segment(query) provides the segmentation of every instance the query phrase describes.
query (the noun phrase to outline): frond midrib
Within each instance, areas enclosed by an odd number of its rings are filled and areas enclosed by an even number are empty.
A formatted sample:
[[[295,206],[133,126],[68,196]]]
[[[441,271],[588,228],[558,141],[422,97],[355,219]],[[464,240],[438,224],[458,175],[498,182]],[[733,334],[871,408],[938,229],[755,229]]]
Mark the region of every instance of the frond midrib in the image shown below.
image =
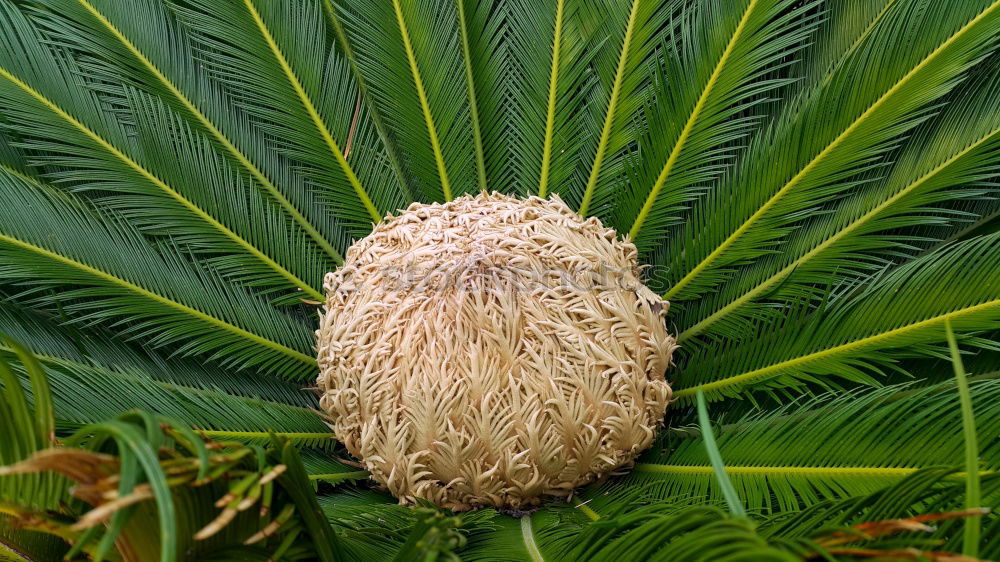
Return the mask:
[[[632,4],[627,22],[615,75],[600,138],[598,144],[578,214],[586,217],[600,173],[615,117],[618,100],[623,82],[636,22],[640,0],[632,0]]]
[[[936,48],[896,82],[833,140],[815,156],[717,247],[713,250],[663,295],[663,299],[670,299],[685,287],[733,244],[757,221],[829,154],[834,150],[875,111],[887,100],[903,87],[908,81],[965,33],[976,25],[1000,6],[1000,1],[994,1],[991,5],[968,22]]]
[[[532,526],[532,517],[530,514],[522,515],[520,524],[523,544],[528,555],[533,562],[546,562],[537,544]]]
[[[275,59],[332,155],[338,163],[361,202],[368,212],[374,223],[379,223],[383,216],[375,206],[354,170],[346,158],[311,98],[283,53],[281,49],[260,13],[254,4],[254,0],[244,0],[244,4]]]
[[[472,67],[472,62],[465,10],[464,0],[456,0],[461,40],[464,58],[464,64],[470,108],[470,116],[479,186],[481,191],[487,191],[487,181],[485,167],[485,158],[474,77]]]
[[[791,476],[844,476],[867,477],[873,476],[900,477],[908,475],[919,470],[918,468],[902,467],[886,467],[865,465],[847,466],[806,466],[784,465],[735,465],[725,464],[726,473],[746,475]],[[697,465],[676,464],[637,463],[634,468],[635,472],[683,475],[713,475],[712,464]]]
[[[678,335],[677,342],[680,343],[702,332],[708,327],[735,310],[778,284],[794,271],[832,245],[877,216],[882,211],[925,183],[963,157],[983,144],[1000,134],[1000,127],[977,140],[903,188],[869,211],[792,262],[787,266],[717,311]]]
[[[112,22],[87,0],[77,1],[116,38],[195,118],[254,178],[279,204],[300,227],[338,264],[343,262],[343,257],[303,214],[295,207],[254,162],[223,133],[179,87],[175,84]]]
[[[392,2],[405,52],[418,97],[436,164],[444,198],[447,202],[452,200],[452,193],[449,179],[433,116],[408,30],[399,0],[392,0]]]
[[[264,431],[217,430],[212,430],[195,428],[196,432],[210,438],[217,439],[224,439],[228,438],[239,439],[268,439],[270,435],[273,435],[301,441],[304,440],[334,439],[334,434],[331,432],[286,432]]]
[[[322,480],[328,482],[335,482],[343,480],[357,479],[366,478],[371,474],[367,471],[353,471],[349,472],[316,474],[309,474],[309,480]]]
[[[538,193],[540,198],[546,198],[547,192],[548,180],[554,132],[554,126],[556,103],[556,99],[558,92],[559,61],[561,54],[562,22],[564,14],[564,6],[565,0],[557,0],[551,64],[547,103],[546,120]]]
[[[860,478],[877,477],[903,477],[921,470],[921,468],[865,465],[816,465],[812,466],[796,465],[734,465],[726,464],[725,469],[727,473],[743,475],[839,477],[856,477]],[[682,475],[713,475],[713,467],[709,464],[700,465],[678,464],[638,463],[634,466],[634,472]],[[980,474],[991,474],[996,471],[982,470]],[[954,476],[959,479],[963,475],[959,473]]]
[[[0,232],[0,241],[16,246],[44,257],[67,265],[106,282],[193,317],[200,321],[224,330],[254,343],[268,348],[308,365],[314,364],[315,360],[311,357],[277,342],[251,332],[184,304],[155,293],[122,278],[47,249]]]
[[[313,297],[321,300],[325,297],[310,285],[286,269],[249,242],[217,220],[153,173],[119,149],[106,139],[67,112],[54,102],[3,67],[0,67],[0,75],[9,81],[78,130],[91,139],[109,153],[145,178],[168,196],[252,255],[283,278]]]
[[[745,384],[775,375],[784,369],[807,363],[830,356],[844,353],[860,347],[950,320],[994,307],[1000,307],[1000,299],[995,299],[975,305],[962,308],[938,315],[836,346],[828,348],[715,381],[676,391],[674,395],[677,400],[691,400],[699,389],[707,393],[735,385]]]

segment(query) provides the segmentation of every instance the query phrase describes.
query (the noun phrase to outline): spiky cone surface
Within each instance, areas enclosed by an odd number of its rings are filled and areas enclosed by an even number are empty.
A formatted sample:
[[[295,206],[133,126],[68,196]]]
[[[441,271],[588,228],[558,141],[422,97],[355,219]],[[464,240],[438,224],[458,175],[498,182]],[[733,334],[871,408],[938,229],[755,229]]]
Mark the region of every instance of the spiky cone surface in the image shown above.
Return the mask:
[[[486,506],[521,509],[536,505],[547,496],[568,497],[573,489],[631,463],[639,452],[651,445],[672,393],[664,375],[676,345],[664,326],[667,303],[641,283],[635,246],[618,238],[595,218],[581,219],[557,197],[521,199],[486,193],[441,204],[414,204],[398,216],[391,216],[349,249],[345,264],[325,278],[327,298],[318,333],[320,405],[333,417],[336,436],[366,466],[374,479],[405,503],[421,498],[456,511]]]

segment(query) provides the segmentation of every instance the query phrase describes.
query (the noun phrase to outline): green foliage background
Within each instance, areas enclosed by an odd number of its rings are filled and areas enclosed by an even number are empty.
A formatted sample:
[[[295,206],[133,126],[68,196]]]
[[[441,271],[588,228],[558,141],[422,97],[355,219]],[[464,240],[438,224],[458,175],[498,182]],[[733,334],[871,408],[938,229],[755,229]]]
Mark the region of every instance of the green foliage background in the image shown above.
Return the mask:
[[[821,530],[864,521],[964,507],[964,482],[951,473],[964,463],[962,413],[945,342],[945,324],[951,324],[963,353],[978,438],[983,505],[1000,501],[1000,381],[1000,239],[996,193],[1000,159],[1000,0],[0,0],[0,331],[37,355],[53,389],[55,429],[60,436],[133,407],[162,414],[216,438],[264,445],[272,431],[301,447],[324,513],[337,533],[340,557],[368,559],[446,554],[478,559],[799,557],[816,552],[807,540]],[[323,274],[338,267],[348,246],[387,214],[414,201],[440,201],[486,189],[527,196],[557,193],[581,214],[596,216],[637,243],[652,286],[672,302],[669,321],[682,347],[668,377],[677,392],[662,437],[627,476],[612,478],[520,520],[488,511],[430,520],[355,479],[357,470],[329,459],[338,448],[315,409],[313,339]],[[706,396],[720,455],[749,518],[729,516],[693,407],[699,390]],[[961,522],[947,522],[928,538],[906,535],[899,544],[932,550],[962,551]],[[985,517],[979,555],[1000,558],[998,518]],[[15,349],[0,343],[0,356],[13,360]],[[27,499],[4,487],[3,501]]]

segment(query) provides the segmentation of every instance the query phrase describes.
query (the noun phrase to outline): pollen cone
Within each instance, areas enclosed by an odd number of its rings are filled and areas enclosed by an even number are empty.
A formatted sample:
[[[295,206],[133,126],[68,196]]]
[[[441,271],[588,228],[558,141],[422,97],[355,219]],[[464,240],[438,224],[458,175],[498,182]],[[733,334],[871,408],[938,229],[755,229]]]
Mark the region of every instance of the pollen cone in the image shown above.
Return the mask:
[[[325,278],[327,297],[318,334],[320,406],[332,416],[336,436],[401,503],[423,499],[458,511],[487,506],[523,510],[548,497],[567,497],[573,489],[632,462],[637,454],[651,445],[672,393],[664,375],[676,345],[664,327],[667,303],[641,283],[635,245],[621,241],[595,218],[581,219],[557,197],[520,199],[485,193],[442,204],[414,204],[397,216],[391,216],[348,250],[345,264]]]

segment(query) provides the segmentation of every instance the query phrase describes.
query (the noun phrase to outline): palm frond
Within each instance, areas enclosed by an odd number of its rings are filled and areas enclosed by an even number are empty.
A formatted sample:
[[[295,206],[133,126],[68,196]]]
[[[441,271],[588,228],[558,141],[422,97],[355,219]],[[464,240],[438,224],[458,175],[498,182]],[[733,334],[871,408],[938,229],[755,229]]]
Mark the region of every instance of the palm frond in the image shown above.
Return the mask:
[[[627,559],[658,560],[798,560],[819,558],[836,559],[853,556],[951,556],[956,550],[957,524],[961,524],[963,512],[954,510],[961,505],[960,487],[950,481],[948,468],[921,471],[884,490],[839,501],[820,502],[809,508],[767,518],[762,521],[728,516],[721,510],[711,505],[693,505],[683,502],[662,502],[646,505],[623,504],[623,508],[609,513],[607,517],[593,522],[559,521],[548,528],[550,554],[545,560],[590,560],[609,561]],[[990,477],[990,489],[1000,492],[1000,478]],[[938,529],[920,523],[941,521]]]
[[[322,0],[324,13],[333,32],[340,52],[347,60],[353,78],[357,83],[361,101],[366,107],[377,134],[381,140],[385,151],[385,155],[389,165],[392,169],[399,187],[403,190],[405,200],[412,201],[417,200],[412,191],[410,177],[404,168],[403,159],[397,141],[392,135],[386,122],[373,98],[368,92],[367,83],[361,70],[344,28],[337,15],[333,0]]]
[[[956,4],[924,6],[918,3],[896,3],[876,26],[884,32],[871,34],[834,69],[830,80],[799,95],[763,134],[755,138],[739,166],[706,198],[679,231],[665,254],[666,299],[689,300],[706,293],[733,276],[733,268],[767,254],[803,219],[827,202],[858,185],[858,176],[877,167],[900,136],[927,118],[928,106],[938,101],[958,83],[963,73],[988,53],[997,38],[1000,3],[964,2]]]
[[[995,159],[1000,143],[1000,110],[995,102],[995,93],[1000,85],[1000,74],[993,70],[967,82],[953,98],[943,115],[914,136],[897,158],[892,170],[880,181],[847,196],[829,213],[818,217],[790,236],[781,253],[747,268],[718,291],[683,311],[676,321],[687,328],[677,337],[681,343],[706,331],[740,333],[739,319],[761,315],[767,304],[754,305],[755,301],[785,302],[822,293],[822,287],[838,279],[850,279],[884,266],[889,261],[921,249],[912,244],[913,235],[903,229],[928,229],[931,224],[949,224],[962,217],[941,205],[961,200],[982,199],[991,191],[988,183],[1000,170]]]
[[[631,512],[592,522],[574,521],[542,516],[542,512],[523,516],[519,522],[497,521],[487,540],[470,541],[470,547],[460,552],[463,560],[482,561],[509,560],[515,558],[535,562],[581,560],[735,560],[738,552],[753,560],[789,561],[799,559],[786,552],[773,547],[755,531],[756,524],[748,519],[732,519],[715,506],[662,503],[651,506],[634,506]],[[523,545],[534,543],[534,549]],[[542,520],[532,524],[533,518]]]
[[[217,556],[232,558],[232,549],[241,550],[258,542],[277,557],[290,549],[298,537],[304,543],[297,546],[324,561],[336,560],[337,540],[328,522],[322,517],[297,450],[287,442],[272,438],[269,450],[228,442],[205,442],[190,429],[169,418],[132,410],[113,419],[86,426],[68,438],[66,446],[54,446],[38,451],[18,463],[0,468],[0,478],[23,477],[46,478],[58,473],[76,482],[71,494],[93,508],[78,511],[65,494],[59,508],[40,513],[25,512],[20,505],[13,504],[16,523],[62,537],[72,544],[67,559],[85,551],[91,559],[103,559],[114,546],[124,558],[149,559],[177,560],[180,552],[192,557]]]
[[[914,389],[910,383],[878,389],[830,393],[792,403],[765,413],[754,413],[728,422],[716,429],[718,448],[738,495],[751,511],[777,512],[792,511],[829,499],[866,494],[882,489],[923,468],[961,465],[964,454],[961,410],[955,384],[945,383]],[[661,449],[642,458],[622,489],[640,489],[643,495],[657,498],[686,497],[723,498],[701,436],[669,434]],[[998,380],[973,382],[977,427],[983,447],[980,454],[982,470],[994,470],[1000,463],[1000,409],[994,405],[1000,391]]]
[[[468,53],[471,63],[476,105],[484,146],[489,147],[484,156],[487,183],[490,188],[524,195],[557,192],[572,205],[578,205],[582,198],[593,157],[596,147],[608,101],[604,88],[610,89],[614,76],[616,59],[607,65],[613,36],[622,36],[630,14],[625,7],[614,2],[582,2],[570,0],[547,4],[514,1],[478,0],[463,5],[470,37]],[[648,4],[643,12],[656,9]],[[624,107],[634,107],[630,100]],[[618,142],[617,135],[608,142]]]
[[[55,419],[52,412],[52,393],[41,367],[28,350],[4,335],[0,340],[0,344],[10,351],[10,357],[0,357],[0,381],[3,385],[0,413],[4,418],[3,437],[0,441],[0,466],[14,464],[51,445],[55,438]],[[60,478],[32,475],[16,475],[0,479],[0,502],[6,505],[15,504],[32,509],[54,509],[66,493],[68,482]],[[23,383],[12,369],[16,364],[25,375]]]
[[[38,186],[0,172],[0,250],[3,256],[3,271],[7,282],[19,285],[38,303],[57,303],[80,323],[111,323],[126,337],[140,338],[155,347],[177,343],[177,354],[200,354],[236,368],[250,367],[292,378],[300,377],[315,365],[313,357],[305,352],[310,348],[310,333],[302,322],[274,309],[259,297],[237,286],[226,285],[219,277],[189,261],[168,246],[155,247],[124,221],[65,201],[68,196],[56,197]]]
[[[394,116],[388,126],[404,151],[407,167],[414,176],[419,190],[425,198],[433,200],[450,200],[453,196],[472,189],[475,184],[472,172],[476,167],[467,88],[468,78],[464,71],[457,10],[454,3],[394,0],[390,2],[364,2],[336,3],[336,16],[346,31],[347,38],[370,94],[380,113]]]
[[[365,107],[358,104],[358,87],[352,78],[350,63],[331,49],[322,7],[310,0],[278,3],[245,1],[240,3],[188,2],[175,4],[175,11],[190,33],[196,52],[214,79],[219,80],[240,107],[255,133],[273,138],[271,149],[297,163],[312,189],[327,191],[319,194],[353,236],[364,235],[385,213],[405,205],[400,190],[382,156],[381,142],[370,124]],[[301,34],[315,39],[308,41],[296,40]]]
[[[209,389],[185,387],[153,380],[145,373],[125,368],[110,369],[42,356],[39,360],[44,364],[56,397],[55,410],[61,431],[78,429],[89,423],[95,423],[131,409],[138,409],[170,417],[188,425],[208,438],[219,440],[230,440],[266,445],[272,433],[299,446],[314,447],[330,447],[334,444],[331,432],[315,410],[252,398],[245,398]],[[0,354],[6,351],[0,346]]]
[[[593,207],[597,214],[605,214],[616,185],[615,179],[622,174],[622,161],[627,149],[635,140],[637,127],[635,126],[651,77],[650,68],[656,66],[652,58],[666,33],[675,27],[674,20],[681,2],[656,2],[632,0],[623,24],[611,32],[612,42],[620,44],[616,59],[606,60],[605,65],[613,65],[613,77],[607,91],[603,122],[578,212],[586,217]],[[599,63],[595,69],[599,76],[603,74]],[[598,88],[599,93],[606,88]]]
[[[475,152],[476,171],[477,183],[480,191],[488,191],[482,129],[476,92],[475,71],[473,67],[473,54],[469,30],[471,15],[466,13],[466,4],[473,4],[469,0],[458,0],[456,4],[458,21],[461,39],[470,117],[470,121]],[[469,6],[474,9],[475,5]]]
[[[19,341],[24,341],[44,370],[53,393],[55,418],[60,431],[74,430],[84,425],[109,419],[126,410],[139,409],[170,417],[186,424],[213,438],[266,444],[272,432],[300,446],[330,447],[333,443],[330,431],[316,410],[307,406],[258,398],[252,389],[291,394],[291,390],[278,381],[266,379],[248,383],[245,390],[221,390],[208,371],[181,360],[171,361],[169,372],[180,374],[187,368],[201,377],[181,384],[170,382],[154,366],[153,356],[142,357],[139,352],[116,342],[100,339],[100,334],[89,334],[86,339],[68,340],[69,328],[54,329],[29,313],[4,307],[0,309],[0,332]],[[0,343],[0,358],[15,359],[17,348]],[[98,351],[106,363],[80,350],[77,346]],[[15,371],[26,377],[27,372],[15,366]],[[292,395],[294,402],[303,402],[303,398]]]
[[[108,76],[110,83],[130,82],[173,104],[199,126],[226,153],[253,178],[254,184],[285,212],[297,226],[307,233],[311,243],[321,248],[333,262],[338,263],[343,259],[327,238],[332,230],[330,218],[317,215],[308,193],[284,193],[261,167],[277,168],[282,164],[262,150],[260,143],[233,115],[225,95],[197,66],[192,47],[183,31],[162,2],[146,0],[131,0],[127,2],[110,2],[99,0],[83,0],[72,4],[53,2],[44,4],[49,10],[39,12],[37,18],[61,44],[70,46],[87,58],[87,73]],[[287,177],[288,170],[276,169],[275,177]],[[157,29],[157,34],[146,33],[150,27]],[[300,198],[296,204],[288,196]]]
[[[543,139],[541,169],[539,175],[538,195],[543,198],[547,197],[552,157],[552,150],[557,99],[559,92],[560,75],[559,74],[561,58],[563,57],[563,46],[562,41],[565,16],[565,0],[556,0],[551,55],[550,75],[548,81],[547,98],[545,114],[545,130]]]
[[[824,13],[823,20],[816,30],[814,44],[810,47],[809,56],[802,59],[794,65],[794,74],[802,77],[806,87],[832,79],[833,70],[844,64],[850,54],[859,49],[866,39],[871,35],[893,7],[900,0],[846,0],[841,2],[827,2],[822,5]]]
[[[821,555],[832,556],[851,556],[851,548],[862,547],[873,551],[888,550],[900,553],[906,550],[924,555],[960,552],[962,537],[960,527],[967,521],[953,515],[970,514],[961,510],[963,499],[961,478],[947,468],[921,470],[891,486],[873,493],[841,500],[820,502],[800,511],[773,515],[765,519],[758,528],[758,532],[770,542],[799,556]],[[1000,500],[1000,476],[991,474],[985,477],[986,493],[992,502]],[[994,541],[987,541],[985,556],[995,555],[997,548]],[[875,531],[881,522],[894,532],[883,532],[881,537]],[[996,528],[998,518],[990,515],[990,523]],[[846,547],[844,552],[836,552],[838,546]]]
[[[950,321],[958,333],[970,334],[993,329],[1000,314],[1000,289],[995,283],[969,283],[968,279],[988,279],[1000,264],[1000,234],[982,236],[947,246],[905,264],[884,275],[871,277],[853,294],[845,290],[817,311],[803,315],[792,312],[785,317],[765,321],[755,328],[756,338],[745,342],[720,344],[693,353],[675,381],[675,397],[688,402],[700,387],[711,400],[737,396],[750,389],[777,389],[813,385],[834,388],[839,380],[871,385],[879,384],[871,377],[896,368],[897,360],[906,357],[943,357],[942,347],[945,321]],[[969,345],[996,350],[996,344],[980,338],[966,338]]]
[[[687,7],[680,13],[681,22],[664,47],[664,63],[659,75],[655,102],[648,112],[648,133],[639,143],[630,188],[622,196],[625,200],[616,210],[614,223],[645,251],[662,238],[663,229],[678,220],[682,206],[695,197],[724,170],[745,137],[759,122],[752,111],[770,92],[788,83],[788,78],[768,77],[801,48],[817,21],[811,2],[792,11],[792,2],[765,0],[750,0],[746,2],[704,2]],[[692,78],[698,87],[687,87]]]
[[[0,5],[0,32],[7,40],[0,52],[0,95],[6,102],[4,115],[24,146],[45,153],[43,163],[65,168],[52,176],[79,189],[98,190],[115,194],[106,198],[115,207],[129,201],[131,209],[143,209],[134,215],[150,220],[143,227],[164,230],[181,227],[179,240],[200,251],[227,252],[264,285],[287,291],[302,290],[315,298],[321,295],[313,286],[319,279],[315,271],[307,282],[303,254],[264,252],[273,243],[289,238],[286,228],[252,229],[233,218],[254,211],[264,224],[274,224],[282,218],[253,199],[244,186],[227,177],[217,155],[186,127],[176,127],[162,114],[150,116],[154,129],[136,127],[137,138],[132,138],[121,122],[112,117],[111,108],[100,101],[93,92],[80,84],[80,70],[62,49],[48,47],[34,25],[9,0]],[[162,101],[151,104],[152,109],[162,108]]]

